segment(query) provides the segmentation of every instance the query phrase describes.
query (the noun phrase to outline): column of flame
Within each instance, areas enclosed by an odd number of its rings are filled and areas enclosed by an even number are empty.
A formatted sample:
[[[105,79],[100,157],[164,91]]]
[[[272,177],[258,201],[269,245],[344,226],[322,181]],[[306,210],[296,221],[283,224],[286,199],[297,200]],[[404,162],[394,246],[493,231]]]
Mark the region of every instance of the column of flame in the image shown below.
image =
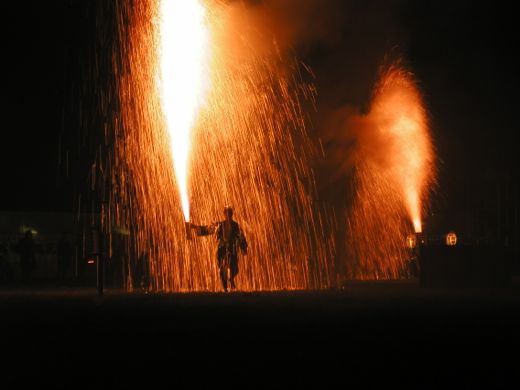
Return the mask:
[[[387,163],[396,183],[400,186],[404,203],[416,233],[422,233],[421,213],[434,177],[434,153],[428,125],[428,120],[421,94],[414,81],[412,74],[398,63],[391,66],[383,76],[378,86],[371,113],[376,120],[379,136],[386,138],[386,147],[388,155]]]
[[[422,213],[427,210],[429,194],[435,182],[434,149],[429,129],[428,117],[422,96],[413,76],[401,62],[401,60],[382,68],[380,78],[374,90],[369,112],[365,115],[354,115],[348,119],[347,126],[352,133],[357,135],[357,146],[355,150],[355,169],[353,179],[355,191],[351,207],[346,217],[347,225],[347,241],[345,247],[349,257],[348,278],[397,278],[406,275],[408,256],[402,241],[409,234],[412,227],[416,233],[422,232]]]
[[[162,108],[170,138],[171,152],[185,220],[189,222],[188,173],[188,164],[189,160],[191,131],[199,108],[207,88],[207,65],[209,32],[205,24],[205,10],[199,0],[162,0],[160,6],[160,82]]]

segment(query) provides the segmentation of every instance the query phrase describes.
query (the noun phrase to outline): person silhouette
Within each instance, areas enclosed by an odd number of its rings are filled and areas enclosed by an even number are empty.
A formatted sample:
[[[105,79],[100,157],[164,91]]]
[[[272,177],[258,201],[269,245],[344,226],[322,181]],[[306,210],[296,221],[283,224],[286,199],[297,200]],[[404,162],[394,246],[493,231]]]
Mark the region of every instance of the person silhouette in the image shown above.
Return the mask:
[[[5,283],[9,283],[13,281],[14,277],[14,273],[10,263],[9,258],[8,247],[0,243],[0,284]]]
[[[140,256],[137,259],[132,277],[133,277],[134,288],[146,291],[148,290],[150,282],[149,257],[148,253],[146,251],[142,251]]]
[[[228,292],[228,283],[227,270],[225,266],[225,258],[229,259],[230,276],[229,279],[231,289],[236,289],[235,278],[238,273],[238,252],[237,247],[240,248],[243,254],[247,254],[247,241],[242,230],[237,222],[233,220],[233,210],[231,206],[225,206],[224,211],[225,219],[209,225],[200,225],[190,224],[191,228],[195,230],[198,236],[205,236],[215,234],[218,242],[217,258],[222,285],[224,290]]]
[[[20,255],[21,277],[23,282],[31,282],[32,276],[36,263],[36,244],[33,238],[32,230],[26,230],[24,237],[20,240],[16,246],[16,250]]]

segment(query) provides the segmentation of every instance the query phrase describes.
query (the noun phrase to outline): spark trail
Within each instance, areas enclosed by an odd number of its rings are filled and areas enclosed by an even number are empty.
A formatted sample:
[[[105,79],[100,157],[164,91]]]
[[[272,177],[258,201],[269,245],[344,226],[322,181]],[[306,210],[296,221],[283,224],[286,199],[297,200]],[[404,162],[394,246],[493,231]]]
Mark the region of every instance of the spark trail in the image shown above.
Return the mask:
[[[87,120],[87,108],[79,113],[83,127],[103,129],[98,146],[93,146],[92,188],[99,196],[101,221],[109,242],[108,257],[121,259],[125,286],[131,290],[142,266],[141,259],[148,258],[151,288],[157,291],[220,291],[213,239],[205,238],[186,241],[184,220],[204,225],[222,218],[223,205],[231,204],[250,244],[248,256],[241,259],[237,287],[245,291],[331,287],[341,278],[390,278],[403,276],[406,258],[404,240],[412,228],[420,232],[421,214],[427,206],[428,194],[434,181],[434,155],[424,105],[412,75],[398,63],[383,70],[367,115],[351,115],[344,132],[355,130],[357,148],[347,158],[353,162],[353,200],[345,214],[323,208],[317,195],[312,164],[319,156],[319,147],[310,139],[304,104],[313,105],[316,93],[313,85],[305,80],[305,70],[292,54],[279,50],[271,35],[258,26],[242,4],[208,0],[193,2],[191,12],[177,11],[168,23],[166,0],[145,0],[131,3],[119,0],[100,3],[100,11],[115,18],[101,18],[97,28],[98,41],[88,71],[99,109]],[[334,260],[340,244],[346,246],[345,266],[342,270]],[[184,52],[184,56],[165,57],[161,54]],[[198,48],[183,46],[194,39]],[[103,75],[102,69],[112,69],[109,78]],[[99,145],[105,145],[107,152],[103,154]]]
[[[113,112],[115,142],[111,200],[105,212],[105,220],[130,232],[126,237],[113,236],[113,242],[124,248],[129,277],[126,285],[131,287],[134,270],[142,254],[149,258],[152,288],[162,291],[219,291],[220,287],[216,265],[214,240],[202,237],[186,243],[184,221],[189,218],[195,223],[210,223],[222,218],[223,205],[231,203],[250,243],[248,256],[241,260],[237,288],[243,290],[273,290],[329,286],[328,260],[331,256],[333,242],[324,232],[328,222],[316,207],[314,178],[310,164],[314,151],[307,135],[307,125],[301,103],[314,98],[313,86],[302,81],[298,61],[289,55],[280,54],[272,40],[263,36],[252,24],[243,7],[215,1],[196,2],[190,10],[180,11],[169,23],[163,15],[174,11],[158,0],[116,3],[118,45],[113,50],[119,112]],[[157,56],[158,51],[163,54],[186,52],[186,58]],[[184,44],[194,39],[199,46],[191,52]],[[177,44],[168,40],[171,34],[176,34]],[[158,88],[157,74],[164,88]],[[202,25],[206,30],[191,30]],[[179,73],[171,76],[170,69]]]

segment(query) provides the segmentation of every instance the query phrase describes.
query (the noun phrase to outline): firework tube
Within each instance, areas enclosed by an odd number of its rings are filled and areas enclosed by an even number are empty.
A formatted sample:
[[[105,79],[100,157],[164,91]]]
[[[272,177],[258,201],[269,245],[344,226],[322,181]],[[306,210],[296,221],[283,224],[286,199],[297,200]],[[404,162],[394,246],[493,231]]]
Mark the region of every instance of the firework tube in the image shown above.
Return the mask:
[[[192,236],[191,235],[191,224],[188,220],[185,224],[186,236],[187,240],[191,240]]]

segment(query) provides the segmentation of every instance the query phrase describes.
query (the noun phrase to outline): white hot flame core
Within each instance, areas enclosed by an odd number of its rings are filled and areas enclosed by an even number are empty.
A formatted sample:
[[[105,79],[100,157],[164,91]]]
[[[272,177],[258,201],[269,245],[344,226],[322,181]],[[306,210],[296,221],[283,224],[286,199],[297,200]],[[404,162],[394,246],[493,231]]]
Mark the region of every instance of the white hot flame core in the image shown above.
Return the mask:
[[[190,149],[191,130],[208,84],[207,79],[208,47],[209,33],[205,23],[205,9],[199,0],[162,0],[160,6],[160,73],[162,106],[170,139],[174,167],[180,193],[183,212],[185,220],[189,222],[188,173],[188,164]]]

